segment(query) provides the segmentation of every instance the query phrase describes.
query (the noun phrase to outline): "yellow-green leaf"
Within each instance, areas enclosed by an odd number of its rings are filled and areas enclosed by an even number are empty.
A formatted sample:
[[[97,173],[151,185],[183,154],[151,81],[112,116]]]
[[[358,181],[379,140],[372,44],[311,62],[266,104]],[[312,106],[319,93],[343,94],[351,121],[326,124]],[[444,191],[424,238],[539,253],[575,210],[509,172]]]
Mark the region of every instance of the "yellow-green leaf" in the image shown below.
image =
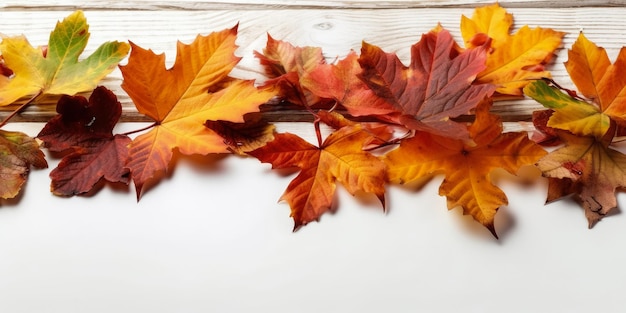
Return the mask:
[[[42,49],[33,47],[24,36],[4,37],[0,43],[0,52],[4,59],[6,66],[14,72],[14,76],[5,83],[0,86],[0,106],[8,105],[23,97],[41,94],[66,94],[70,95],[94,89],[99,81],[112,71],[115,67],[127,54],[130,48],[127,43],[114,41],[104,43],[91,55],[82,61],[78,60],[85,48],[89,37],[88,26],[83,11],[76,11],[62,21],[57,23],[56,28],[50,33],[47,56],[42,53]]]
[[[524,93],[545,106],[555,111],[552,116],[548,121],[547,126],[559,129],[566,130],[578,135],[601,137],[607,132],[610,126],[610,117],[604,113],[600,112],[599,108],[591,104],[574,98],[562,92],[555,87],[549,86],[545,81],[539,80],[531,83],[524,88]]]

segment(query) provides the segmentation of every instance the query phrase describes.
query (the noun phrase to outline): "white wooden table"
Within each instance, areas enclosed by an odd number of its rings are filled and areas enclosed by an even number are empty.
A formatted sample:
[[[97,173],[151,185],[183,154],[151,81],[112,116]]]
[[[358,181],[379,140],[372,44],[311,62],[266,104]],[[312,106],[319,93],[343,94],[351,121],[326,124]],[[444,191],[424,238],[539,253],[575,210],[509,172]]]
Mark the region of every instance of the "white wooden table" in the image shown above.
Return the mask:
[[[344,190],[339,191],[339,211],[292,234],[288,205],[275,203],[292,177],[277,175],[253,158],[217,157],[208,164],[198,158],[180,158],[170,178],[151,188],[138,204],[132,191],[106,187],[93,197],[59,198],[49,194],[48,170],[33,171],[21,198],[2,202],[0,209],[0,312],[415,312],[623,312],[626,302],[622,292],[626,289],[626,221],[623,215],[610,216],[588,231],[581,207],[567,200],[544,206],[546,182],[524,186],[505,180],[498,183],[508,193],[510,205],[500,209],[495,223],[501,241],[494,241],[488,231],[457,210],[447,212],[444,199],[436,195],[440,177],[418,192],[398,187],[388,188],[389,211],[385,216],[371,199],[354,199]],[[176,41],[190,42],[195,36],[239,25],[238,53],[243,59],[233,74],[238,77],[264,79],[252,52],[263,50],[267,33],[298,46],[322,46],[328,61],[345,56],[351,48],[358,51],[363,39],[408,60],[409,46],[439,22],[458,38],[461,14],[471,15],[473,8],[492,1],[315,1],[281,0],[267,1],[233,0],[215,1],[89,1],[80,5],[72,0],[3,0],[0,4],[0,32],[9,35],[25,34],[33,45],[45,44],[54,24],[75,9],[84,9],[92,33],[86,54],[107,40],[130,40],[143,47],[165,53],[169,65],[174,61]],[[520,0],[499,2],[514,15],[516,28],[522,25],[549,27],[566,33],[563,48],[570,47],[581,29],[589,39],[606,48],[612,60],[626,41],[626,1],[581,0],[577,1]],[[117,69],[102,83],[115,92],[124,105],[124,121],[119,130],[137,128],[130,122],[142,120],[121,88],[121,74]],[[50,108],[31,108],[7,128],[35,135],[52,112]],[[527,100],[497,103],[497,111],[511,121],[524,118],[539,105]],[[565,49],[560,49],[551,70],[556,81],[573,89],[562,64],[568,58]],[[313,138],[312,127],[306,123],[279,123],[279,128]],[[59,161],[48,155],[51,168]],[[617,200],[623,205],[626,200],[620,193]]]

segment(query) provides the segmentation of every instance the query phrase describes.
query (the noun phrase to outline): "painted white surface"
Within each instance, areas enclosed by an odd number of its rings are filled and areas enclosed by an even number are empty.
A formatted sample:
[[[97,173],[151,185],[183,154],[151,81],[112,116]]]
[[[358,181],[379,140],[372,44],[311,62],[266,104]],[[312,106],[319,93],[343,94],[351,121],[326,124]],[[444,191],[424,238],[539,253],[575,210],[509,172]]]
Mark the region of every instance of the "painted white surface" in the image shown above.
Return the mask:
[[[625,216],[618,214],[602,221],[589,231],[581,208],[567,200],[544,206],[544,182],[524,187],[504,177],[499,183],[509,195],[510,205],[501,209],[495,222],[502,239],[495,241],[487,231],[457,210],[446,211],[444,199],[437,195],[439,177],[417,192],[393,186],[388,191],[389,212],[384,215],[376,203],[367,198],[355,199],[340,188],[338,211],[293,233],[288,205],[276,202],[293,175],[281,176],[256,160],[229,156],[205,165],[197,158],[181,158],[171,176],[154,187],[136,204],[132,187],[128,192],[106,187],[93,197],[58,198],[49,193],[48,170],[33,170],[20,202],[0,206],[0,312],[429,312],[621,312],[626,304],[623,293],[626,287],[626,253],[622,243],[626,237]],[[11,124],[12,128],[35,134],[42,124]]]

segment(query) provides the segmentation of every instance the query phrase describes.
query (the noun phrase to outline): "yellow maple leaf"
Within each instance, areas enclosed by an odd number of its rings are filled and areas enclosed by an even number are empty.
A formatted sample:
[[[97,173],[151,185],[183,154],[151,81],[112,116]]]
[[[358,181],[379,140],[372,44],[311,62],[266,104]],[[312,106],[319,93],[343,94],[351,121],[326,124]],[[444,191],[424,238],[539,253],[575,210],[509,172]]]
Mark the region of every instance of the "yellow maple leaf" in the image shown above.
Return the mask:
[[[476,81],[480,83],[491,83],[498,86],[496,92],[506,95],[522,96],[522,88],[532,80],[550,76],[550,72],[545,70],[544,66],[552,58],[554,51],[561,45],[561,40],[565,33],[541,27],[531,28],[523,25],[513,36],[509,34],[513,21],[512,15],[506,12],[498,3],[476,9],[471,19],[463,16],[461,22],[461,32],[467,48],[471,48],[482,45],[488,38],[492,39],[492,50],[486,62],[487,68],[477,76]]]

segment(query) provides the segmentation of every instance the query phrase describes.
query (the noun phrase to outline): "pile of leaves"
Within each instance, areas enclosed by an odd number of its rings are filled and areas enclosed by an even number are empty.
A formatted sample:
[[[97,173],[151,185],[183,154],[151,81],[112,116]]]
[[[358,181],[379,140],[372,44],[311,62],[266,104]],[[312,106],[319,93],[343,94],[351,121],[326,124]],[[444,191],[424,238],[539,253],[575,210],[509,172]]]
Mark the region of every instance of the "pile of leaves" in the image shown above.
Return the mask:
[[[412,45],[408,64],[379,47],[364,41],[359,52],[350,50],[344,58],[328,64],[320,47],[300,47],[268,36],[266,47],[254,55],[263,67],[268,80],[260,83],[228,76],[242,58],[235,55],[238,26],[196,38],[191,44],[178,43],[174,66],[165,69],[165,57],[129,42],[106,42],[90,56],[80,58],[90,36],[84,14],[78,10],[56,25],[46,46],[33,47],[24,36],[4,37],[0,45],[0,106],[22,104],[0,124],[2,128],[26,106],[38,105],[44,97],[58,97],[57,113],[34,138],[19,132],[0,130],[0,176],[0,197],[7,199],[18,195],[31,167],[47,168],[42,147],[62,158],[50,175],[52,193],[64,197],[96,192],[93,188],[103,181],[133,185],[139,201],[147,183],[156,183],[170,167],[174,153],[185,155],[234,154],[253,157],[277,169],[294,168],[300,170],[279,199],[288,202],[296,230],[331,210],[337,182],[354,195],[361,193],[373,194],[385,210],[385,188],[390,184],[409,184],[417,188],[439,174],[445,176],[438,193],[446,197],[448,209],[460,208],[497,237],[494,219],[499,207],[507,204],[507,196],[491,180],[493,169],[502,169],[516,176],[521,167],[536,167],[549,180],[548,201],[572,194],[582,203],[590,226],[616,207],[615,190],[626,185],[626,156],[611,146],[626,132],[626,77],[620,74],[626,66],[626,49],[612,65],[605,51],[581,35],[571,49],[565,65],[579,92],[565,89],[551,79],[547,69],[565,33],[545,28],[523,26],[512,34],[513,16],[497,4],[477,8],[471,18],[463,16],[460,25],[463,42],[459,43],[439,24]],[[537,131],[530,139],[528,132],[504,132],[500,117],[489,112],[495,100],[531,97],[548,108],[532,114]],[[119,65],[123,78],[122,88],[129,96],[139,112],[154,121],[148,127],[121,134],[112,133],[123,112],[115,94],[98,83],[128,56],[127,65]],[[266,110],[280,110],[285,105],[310,114],[318,142],[308,142],[296,134],[275,132],[275,127],[263,117]],[[320,130],[322,123],[333,130],[325,137]],[[560,145],[549,154],[541,145]]]

